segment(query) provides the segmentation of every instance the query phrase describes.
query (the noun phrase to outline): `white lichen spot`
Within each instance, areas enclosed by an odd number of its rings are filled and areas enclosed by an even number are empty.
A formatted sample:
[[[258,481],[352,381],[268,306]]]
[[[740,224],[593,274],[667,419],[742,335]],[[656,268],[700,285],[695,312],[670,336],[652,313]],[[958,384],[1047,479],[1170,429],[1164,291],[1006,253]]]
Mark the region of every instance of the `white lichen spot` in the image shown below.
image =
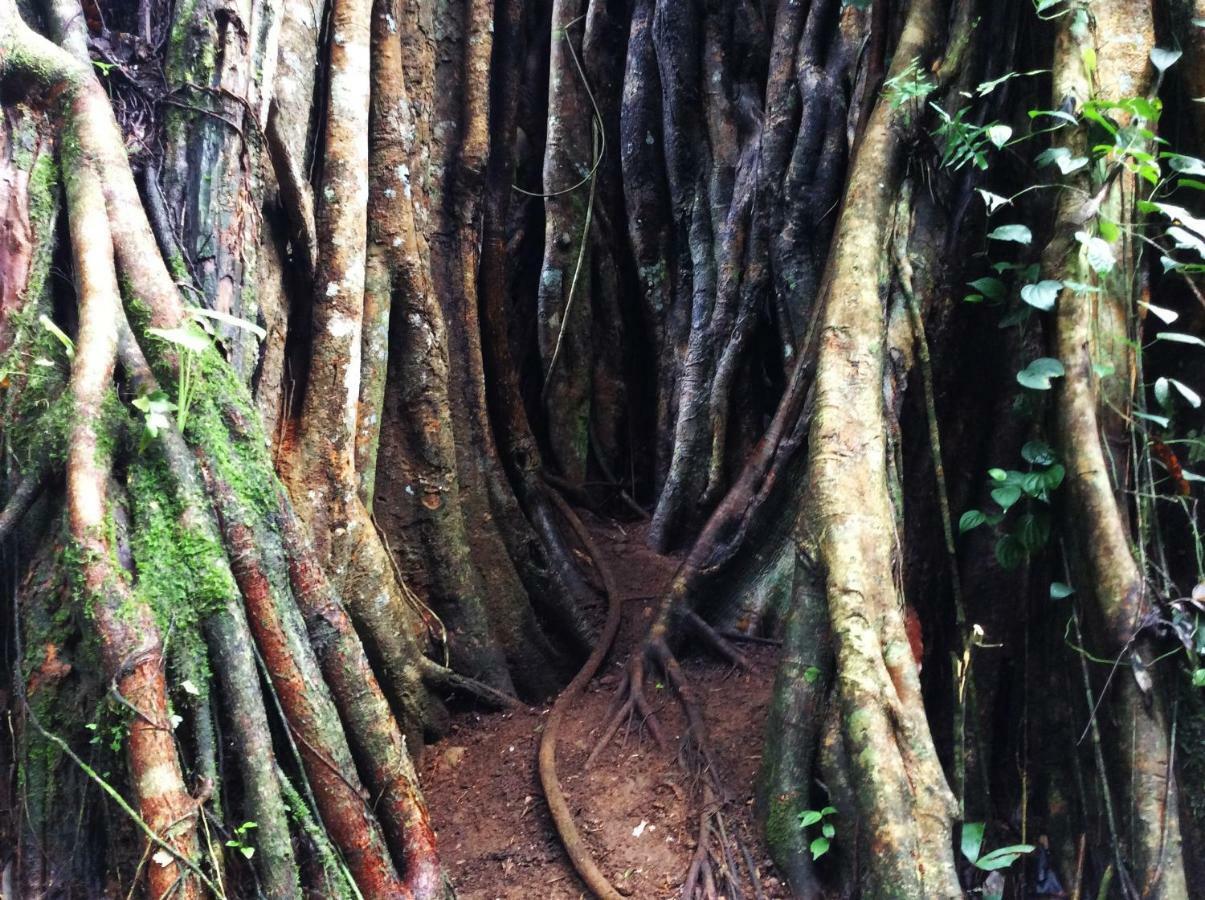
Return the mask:
[[[390,34],[396,33],[397,26],[394,17],[390,13],[386,13],[385,17],[388,30]]]
[[[326,289],[326,297],[334,297],[339,294],[340,286],[338,282],[329,282]]]
[[[345,316],[337,315],[332,318],[328,325],[328,332],[334,337],[338,338],[350,336],[355,331],[355,322],[350,318]]]
[[[139,781],[139,794],[145,798],[159,797],[174,791],[178,782],[178,777],[174,766],[168,763],[163,763],[151,767],[144,771]]]
[[[392,245],[394,248],[398,248],[402,246],[402,240],[400,236],[395,236],[392,241]]]
[[[383,192],[384,196],[388,199],[392,199],[396,198],[396,191],[392,188],[385,188]]]

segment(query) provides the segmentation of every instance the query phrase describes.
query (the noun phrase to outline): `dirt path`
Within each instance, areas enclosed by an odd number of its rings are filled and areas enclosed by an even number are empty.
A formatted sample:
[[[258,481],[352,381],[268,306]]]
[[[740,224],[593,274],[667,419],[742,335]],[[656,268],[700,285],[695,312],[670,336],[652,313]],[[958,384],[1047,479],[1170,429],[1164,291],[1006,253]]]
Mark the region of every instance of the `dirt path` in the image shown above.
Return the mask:
[[[694,784],[678,762],[676,741],[684,725],[670,692],[658,688],[650,698],[672,744],[663,752],[633,724],[622,729],[588,772],[581,769],[606,716],[630,648],[642,635],[656,597],[672,573],[673,561],[648,552],[638,531],[597,524],[594,530],[625,598],[623,625],[611,657],[563,722],[558,752],[560,778],[576,818],[601,867],[619,890],[635,898],[675,898],[692,856],[698,814]],[[457,715],[447,739],[429,750],[421,768],[443,859],[463,900],[568,900],[586,895],[555,835],[536,777],[538,736],[548,713],[547,705],[528,712]],[[744,646],[752,667],[742,672],[708,658],[686,658],[682,666],[696,687],[729,792],[728,822],[752,856],[766,898],[789,897],[768,859],[751,808],[776,657],[774,647]]]

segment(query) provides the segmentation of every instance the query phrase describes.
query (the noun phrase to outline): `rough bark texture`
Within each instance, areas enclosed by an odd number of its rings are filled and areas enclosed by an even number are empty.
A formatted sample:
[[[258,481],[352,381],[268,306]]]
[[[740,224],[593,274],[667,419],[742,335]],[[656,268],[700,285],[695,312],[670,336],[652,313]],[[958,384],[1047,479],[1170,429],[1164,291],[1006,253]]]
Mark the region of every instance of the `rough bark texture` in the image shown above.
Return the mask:
[[[771,855],[797,896],[950,897],[990,888],[985,871],[960,858],[959,826],[984,822],[987,849],[1020,842],[1036,849],[1004,870],[1007,895],[1057,894],[1044,865],[1071,896],[1180,897],[1198,893],[1205,710],[1200,699],[1200,525],[1191,470],[1202,455],[1193,339],[1201,336],[1199,271],[1179,268],[1204,240],[1191,180],[1204,136],[1200,10],[1181,0],[1076,3],[793,0],[329,0],[325,2],[0,0],[0,542],[3,654],[16,665],[0,682],[15,727],[0,739],[2,776],[0,869],[26,896],[144,889],[151,896],[449,897],[412,756],[444,732],[454,704],[545,701],[578,670],[551,712],[538,764],[556,828],[590,891],[616,897],[579,832],[557,771],[556,735],[620,629],[621,602],[571,501],[604,518],[648,520],[648,542],[680,563],[630,658],[591,765],[630,714],[660,743],[666,736],[645,688],[657,677],[680,703],[699,834],[681,895],[712,900],[735,884],[725,826],[732,804],[680,656],[700,647],[740,666],[727,636],[781,641],[782,661],[767,722],[758,802]],[[103,836],[78,850],[55,810],[92,802],[79,821]],[[839,828],[818,861],[806,812],[831,807]],[[1063,369],[1035,387],[1022,370],[1039,356]]]

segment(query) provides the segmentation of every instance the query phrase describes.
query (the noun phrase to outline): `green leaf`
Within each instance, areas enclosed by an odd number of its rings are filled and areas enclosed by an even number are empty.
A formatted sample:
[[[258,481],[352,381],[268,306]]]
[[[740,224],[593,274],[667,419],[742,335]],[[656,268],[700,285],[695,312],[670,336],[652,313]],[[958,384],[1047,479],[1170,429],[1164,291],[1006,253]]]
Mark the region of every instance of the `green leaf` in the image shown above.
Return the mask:
[[[1158,120],[1162,110],[1162,101],[1157,98],[1149,99],[1145,97],[1133,97],[1122,100],[1121,107],[1141,118],[1149,120]],[[1145,129],[1139,129],[1145,139],[1150,140],[1149,132]],[[1130,153],[1135,156],[1139,151],[1131,149]]]
[[[1040,472],[1032,472],[1023,476],[1021,483],[1022,490],[1028,495],[1036,499],[1045,499],[1046,490],[1044,473]]]
[[[800,815],[800,826],[805,828],[820,822],[823,817],[819,811],[813,810],[806,810]]]
[[[985,296],[993,300],[1001,300],[1005,295],[1005,286],[1003,282],[996,278],[985,276],[968,283],[968,285]]]
[[[1177,205],[1157,202],[1147,204],[1152,208],[1159,211],[1172,220],[1172,225],[1183,226],[1193,232],[1199,237],[1205,237],[1205,219],[1198,218],[1182,207]],[[1193,159],[1194,163],[1200,164],[1198,160]]]
[[[820,810],[823,816],[835,815],[837,813],[837,809],[832,806],[826,806]]]
[[[1176,311],[1172,310],[1142,301],[1139,301],[1139,306],[1145,309],[1166,324],[1170,324],[1174,322],[1178,319],[1179,315]]]
[[[221,311],[202,308],[193,308],[189,310],[191,315],[215,320],[224,324],[250,331],[262,340],[266,337],[267,331],[255,323],[242,319]]]
[[[1205,668],[1199,668],[1194,671],[1192,678],[1192,684],[1196,687],[1205,687]]]
[[[1002,509],[1006,510],[1013,506],[1020,498],[1022,494],[1022,490],[1018,487],[1010,485],[1006,485],[992,490],[991,497]]]
[[[1039,15],[1048,10],[1058,6],[1064,0],[1034,0],[1035,10]],[[1042,18],[1054,18],[1063,13],[1060,13],[1055,16],[1047,17]]]
[[[1104,240],[1111,243],[1116,241],[1120,236],[1120,229],[1118,225],[1109,219],[1103,216],[1099,216],[1097,222],[1100,235]]]
[[[1068,156],[1057,158],[1056,164],[1062,174],[1067,175],[1087,165],[1089,160],[1085,157],[1073,157]]]
[[[1043,476],[1047,491],[1057,489],[1063,481],[1065,476],[1065,468],[1060,464],[1055,463],[1048,468]]]
[[[803,678],[807,684],[813,684],[817,681],[821,674],[821,670],[815,666],[810,666],[803,671]]]
[[[1023,72],[1019,72],[1011,71],[998,78],[981,83],[977,86],[976,90],[980,97],[985,96],[990,93],[1001,84],[1006,82],[1013,78],[1022,77],[1028,77],[1049,72],[1048,68]]]
[[[982,196],[985,202],[989,216],[1002,206],[1009,205],[1011,201],[1004,197],[983,189],[976,189],[978,193]]]
[[[1074,589],[1065,583],[1056,581],[1051,583],[1049,591],[1051,599],[1059,600],[1067,597],[1074,593]]]
[[[1043,167],[1053,164],[1061,160],[1070,158],[1071,152],[1067,147],[1051,147],[1043,151],[1036,156],[1034,161],[1036,166]]]
[[[1023,546],[1017,538],[1011,535],[1005,535],[995,544],[995,553],[997,560],[1003,568],[1010,570],[1016,568],[1025,560],[1026,554]]]
[[[988,234],[987,238],[997,240],[1015,242],[1027,245],[1032,242],[1032,233],[1027,226],[1020,224],[1001,225]]]
[[[1163,416],[1135,411],[1132,414],[1136,417],[1149,421],[1164,428],[1168,427],[1170,423],[1170,418]]]
[[[1170,383],[1193,408],[1200,408],[1202,400],[1199,394],[1177,379],[1169,378]]]
[[[1020,295],[1023,301],[1036,308],[1045,311],[1049,311],[1053,309],[1057,300],[1059,292],[1063,286],[1063,282],[1056,280],[1043,280],[1033,284],[1028,284],[1021,287]]]
[[[1170,386],[1169,380],[1165,377],[1159,377],[1154,384],[1153,392],[1157,401],[1162,408],[1169,410],[1171,409]]]
[[[169,429],[172,425],[168,414],[177,410],[177,406],[172,402],[163,391],[159,390],[152,393],[134,398],[131,402],[133,406],[144,414],[145,437],[156,438],[160,432]]]
[[[1084,46],[1081,50],[1081,57],[1084,67],[1085,73],[1090,76],[1094,73],[1097,67],[1097,56],[1095,50],[1091,47]]]
[[[1160,73],[1164,72],[1178,60],[1182,55],[1181,50],[1172,50],[1161,48],[1152,48],[1149,54],[1149,57],[1151,62]]]
[[[1158,339],[1180,343],[1195,345],[1205,347],[1205,340],[1190,334],[1163,331],[1157,334],[1156,337]]]
[[[990,871],[1008,867],[1020,856],[1032,852],[1036,848],[1032,845],[1024,844],[1018,844],[997,849],[986,854],[975,862],[976,867],[985,871]]]
[[[1102,288],[1082,282],[1069,280],[1064,280],[1064,287],[1072,290],[1078,293],[1100,293]]]
[[[1062,364],[1057,359],[1046,357],[1035,359],[1026,368],[1016,374],[1016,380],[1024,387],[1035,390],[1048,390],[1052,387],[1051,379],[1065,375],[1065,370]]]
[[[998,123],[987,127],[986,133],[988,140],[998,148],[1002,148],[1007,143],[1014,130],[1008,125]]]
[[[991,479],[998,482],[1003,482],[1007,480],[1008,474],[1005,470],[998,468],[992,468],[988,470],[988,474]]]
[[[1051,528],[1049,519],[1044,515],[1026,514],[1019,519],[1016,536],[1020,543],[1027,553],[1032,553],[1046,546],[1049,540]]]
[[[250,859],[254,856],[255,850],[253,847],[247,846],[241,846],[239,849],[246,859]]]
[[[1200,257],[1205,258],[1205,241],[1198,235],[1178,226],[1174,226],[1167,229],[1167,235],[1174,240],[1176,249],[1190,249],[1196,252]]]
[[[986,515],[980,510],[972,509],[963,513],[959,521],[959,533],[961,534],[978,527],[986,523],[987,519]]]
[[[831,839],[835,837],[836,831],[835,826],[828,822],[822,823],[822,835],[826,838]]]
[[[211,345],[209,337],[194,323],[189,323],[169,329],[151,328],[147,329],[149,333],[173,345],[194,353],[204,353]]]
[[[810,843],[809,847],[813,860],[817,860],[829,850],[830,842],[828,838],[822,837],[818,837]]]
[[[1116,262],[1112,249],[1107,241],[1099,237],[1093,236],[1084,231],[1078,231],[1074,236],[1086,247],[1088,264],[1097,274],[1104,274],[1112,271]]]
[[[44,314],[39,316],[39,323],[48,331],[63,345],[66,356],[70,359],[74,359],[74,343],[71,338],[54,323],[47,315]]]
[[[1176,379],[1161,377],[1156,380],[1154,391],[1157,400],[1163,408],[1170,409],[1170,388],[1174,387],[1177,392],[1194,408],[1199,408],[1201,404],[1201,397],[1196,391]]]
[[[967,822],[962,824],[960,835],[960,846],[963,854],[972,864],[978,860],[984,836],[985,822]]]
[[[132,405],[144,413],[161,412],[171,412],[177,410],[176,406],[161,389],[148,394],[137,397],[131,401]]]
[[[1048,465],[1054,462],[1055,456],[1053,449],[1045,442],[1040,440],[1033,440],[1028,442],[1022,447],[1021,453],[1024,461],[1037,465]]]

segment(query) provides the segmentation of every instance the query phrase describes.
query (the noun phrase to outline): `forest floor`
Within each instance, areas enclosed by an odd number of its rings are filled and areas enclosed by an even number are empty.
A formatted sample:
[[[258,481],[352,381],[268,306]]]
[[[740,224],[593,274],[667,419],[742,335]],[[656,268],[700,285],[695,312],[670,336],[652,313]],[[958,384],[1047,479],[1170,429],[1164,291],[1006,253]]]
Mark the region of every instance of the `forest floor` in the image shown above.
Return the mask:
[[[685,727],[675,697],[657,681],[649,700],[665,728],[668,746],[661,751],[635,720],[622,727],[588,771],[582,768],[606,720],[630,650],[639,644],[655,605],[677,562],[647,550],[641,527],[590,521],[595,540],[622,592],[624,621],[608,660],[563,720],[557,754],[559,776],[578,825],[602,869],[619,891],[634,898],[675,898],[692,859],[699,812],[693,777],[679,764],[677,740]],[[555,833],[538,781],[536,763],[539,737],[550,708],[546,705],[525,711],[494,714],[458,712],[447,737],[425,753],[421,767],[424,792],[431,808],[442,857],[462,900],[574,900],[588,895],[571,866]],[[750,669],[741,671],[708,656],[686,656],[682,668],[695,687],[729,795],[725,822],[749,851],[765,898],[790,897],[768,858],[753,807],[765,716],[769,705],[777,653],[774,646],[744,644]]]

